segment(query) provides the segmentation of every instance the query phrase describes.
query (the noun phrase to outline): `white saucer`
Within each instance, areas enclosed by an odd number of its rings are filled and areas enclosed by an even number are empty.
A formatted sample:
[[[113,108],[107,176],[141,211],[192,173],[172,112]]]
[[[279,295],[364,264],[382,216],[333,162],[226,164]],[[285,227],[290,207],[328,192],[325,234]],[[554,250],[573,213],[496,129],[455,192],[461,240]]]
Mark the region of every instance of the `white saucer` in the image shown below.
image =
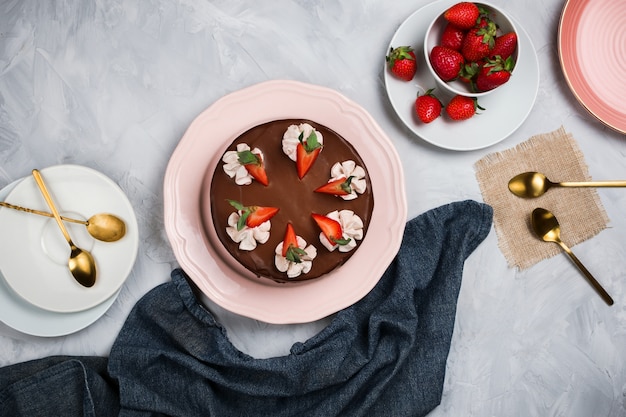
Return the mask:
[[[84,225],[67,223],[69,232],[76,245],[91,252],[95,259],[98,273],[96,283],[90,288],[83,287],[74,280],[67,266],[70,250],[54,219],[0,207],[0,228],[3,232],[3,237],[0,241],[0,265],[5,281],[11,289],[29,303],[42,309],[62,313],[82,311],[96,306],[113,296],[126,280],[135,262],[138,246],[138,228],[133,209],[123,191],[108,177],[90,168],[74,165],[58,165],[40,170],[45,182],[61,214],[70,217],[85,219],[96,213],[113,213],[126,223],[127,234],[120,240],[112,243],[97,241],[88,234]],[[7,202],[17,205],[45,211],[49,210],[32,176],[28,176],[15,185],[6,198]]]
[[[115,301],[119,291],[102,303],[90,309],[74,313],[56,313],[41,309],[25,301],[9,287],[1,273],[0,274],[0,320],[12,328],[26,334],[44,337],[53,337],[67,335],[83,329],[93,323],[103,315]],[[0,190],[0,201],[4,200],[21,179],[17,180]]]
[[[537,95],[539,83],[539,68],[537,55],[528,35],[516,20],[515,24],[519,32],[520,55],[517,66],[509,82],[487,96],[478,99],[478,104],[486,110],[466,121],[452,121],[444,115],[429,124],[421,123],[415,114],[414,103],[418,93],[424,93],[427,89],[435,88],[435,93],[445,104],[451,97],[436,87],[436,82],[428,71],[423,52],[423,43],[427,27],[435,17],[457,1],[453,0],[441,0],[425,6],[410,15],[399,27],[391,40],[388,48],[407,45],[413,47],[416,53],[418,70],[414,79],[410,82],[405,82],[394,77],[385,65],[384,78],[388,96],[394,110],[403,123],[414,133],[425,141],[442,148],[459,151],[475,150],[491,146],[503,140],[515,131],[525,121],[533,106]]]

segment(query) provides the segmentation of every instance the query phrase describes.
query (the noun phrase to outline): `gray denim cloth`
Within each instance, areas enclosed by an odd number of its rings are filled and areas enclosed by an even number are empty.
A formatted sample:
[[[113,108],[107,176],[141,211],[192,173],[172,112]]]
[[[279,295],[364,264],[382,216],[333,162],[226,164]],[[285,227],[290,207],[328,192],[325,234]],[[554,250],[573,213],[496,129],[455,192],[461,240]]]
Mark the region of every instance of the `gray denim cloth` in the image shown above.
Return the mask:
[[[0,416],[75,415],[116,415],[119,407],[119,416],[325,416],[424,416],[440,403],[464,262],[489,233],[492,219],[492,207],[471,200],[445,205],[429,211],[408,222],[399,252],[374,289],[357,303],[339,312],[327,327],[306,342],[293,344],[290,355],[266,359],[255,359],[237,350],[227,338],[226,331],[196,299],[193,287],[182,270],[173,270],[172,281],[150,290],[135,306],[112,347],[106,373],[92,363],[97,358],[51,358],[56,361],[50,367],[40,360],[0,369]],[[71,368],[82,364],[84,379],[76,369],[61,370],[70,378],[77,378],[74,384],[56,385],[57,393],[51,387],[41,396],[37,387],[48,383],[50,369],[63,365]],[[66,404],[67,413],[38,413],[25,408],[26,400],[39,403],[40,410],[48,404]],[[105,405],[118,395],[119,404]],[[30,388],[31,397],[22,395]],[[30,375],[28,366],[36,371]]]
[[[0,417],[47,417],[78,416],[90,417],[103,416],[117,416],[119,411],[119,396],[116,382],[109,377],[107,371],[108,359],[100,357],[82,357],[54,356],[17,364],[0,369]]]

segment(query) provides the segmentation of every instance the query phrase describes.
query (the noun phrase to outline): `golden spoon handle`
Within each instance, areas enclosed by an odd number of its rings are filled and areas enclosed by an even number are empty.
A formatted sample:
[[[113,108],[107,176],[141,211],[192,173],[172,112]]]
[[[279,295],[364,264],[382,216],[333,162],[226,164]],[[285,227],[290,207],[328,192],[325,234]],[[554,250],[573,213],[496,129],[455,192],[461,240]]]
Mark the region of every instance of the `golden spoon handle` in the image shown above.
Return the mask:
[[[5,202],[0,202],[0,206],[20,211],[35,214],[52,218],[54,218],[54,215],[50,213],[37,210],[23,207],[15,205]],[[74,219],[63,216],[60,217],[63,221],[87,225],[88,223],[87,221]]]
[[[615,180],[613,181],[599,181],[577,182],[563,182],[557,183],[558,186],[565,187],[626,187],[626,181]]]
[[[606,303],[609,306],[613,305],[614,301],[601,285],[592,275],[586,268],[582,263],[574,254],[569,247],[559,240],[558,243],[569,256],[576,265],[583,273],[591,285]]]
[[[69,245],[73,248],[76,245],[74,245],[66,228],[47,189],[39,171],[35,168],[32,173],[36,182],[46,201],[57,223]]]

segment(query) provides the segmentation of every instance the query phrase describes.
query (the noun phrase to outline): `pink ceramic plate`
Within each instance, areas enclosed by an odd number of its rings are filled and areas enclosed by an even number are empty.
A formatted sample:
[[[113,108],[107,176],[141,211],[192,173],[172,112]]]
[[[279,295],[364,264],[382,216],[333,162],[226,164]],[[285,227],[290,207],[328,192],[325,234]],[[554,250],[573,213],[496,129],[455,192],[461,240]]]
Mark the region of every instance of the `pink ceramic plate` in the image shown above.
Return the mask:
[[[577,99],[588,111],[608,126],[622,133],[626,133],[626,109],[623,99],[626,95],[626,83],[623,76],[623,71],[626,65],[626,2],[611,0],[568,0],[565,5],[561,17],[558,36],[558,44],[561,64],[566,80]]]
[[[219,305],[235,313],[267,322],[279,324],[308,322],[320,319],[352,304],[367,294],[375,285],[398,251],[406,222],[406,200],[402,167],[399,157],[392,143],[368,113],[361,107],[333,90],[292,81],[269,81],[249,87],[223,97],[198,116],[191,124],[172,155],[164,179],[164,211],[166,231],[180,265],[205,295]],[[219,242],[214,230],[205,234],[200,201],[206,187],[202,185],[205,173],[214,171],[227,145],[240,134],[257,125],[274,120],[291,118],[309,119],[330,127],[349,141],[357,148],[368,169],[375,200],[375,205],[368,233],[355,254],[342,267],[319,279],[298,283],[278,285],[269,280],[255,277],[230,257]]]

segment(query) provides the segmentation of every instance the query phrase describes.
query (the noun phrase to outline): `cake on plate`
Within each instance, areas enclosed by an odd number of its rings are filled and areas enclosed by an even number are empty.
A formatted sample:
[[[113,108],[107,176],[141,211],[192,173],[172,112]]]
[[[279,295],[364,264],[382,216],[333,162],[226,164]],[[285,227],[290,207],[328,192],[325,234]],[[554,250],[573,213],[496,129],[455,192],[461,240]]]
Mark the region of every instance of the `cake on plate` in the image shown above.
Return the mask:
[[[345,139],[328,127],[310,120],[291,119],[271,121],[254,127],[239,135],[222,153],[220,162],[213,172],[206,172],[205,188],[210,194],[210,206],[212,225],[219,240],[233,258],[256,275],[279,282],[291,282],[320,278],[344,264],[358,249],[367,232],[374,205],[372,187],[365,164],[354,147]]]

